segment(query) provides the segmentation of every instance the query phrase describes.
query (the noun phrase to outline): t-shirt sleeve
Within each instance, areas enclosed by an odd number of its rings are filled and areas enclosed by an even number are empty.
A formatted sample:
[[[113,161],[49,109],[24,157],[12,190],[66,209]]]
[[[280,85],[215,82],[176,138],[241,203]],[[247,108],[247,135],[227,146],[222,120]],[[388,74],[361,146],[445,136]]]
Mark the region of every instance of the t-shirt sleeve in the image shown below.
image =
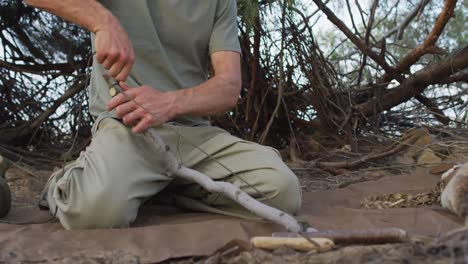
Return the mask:
[[[217,51],[224,51],[222,50],[241,52],[240,46],[238,38],[237,17],[237,4],[236,0],[218,0],[214,24],[209,43],[209,54],[213,53]]]

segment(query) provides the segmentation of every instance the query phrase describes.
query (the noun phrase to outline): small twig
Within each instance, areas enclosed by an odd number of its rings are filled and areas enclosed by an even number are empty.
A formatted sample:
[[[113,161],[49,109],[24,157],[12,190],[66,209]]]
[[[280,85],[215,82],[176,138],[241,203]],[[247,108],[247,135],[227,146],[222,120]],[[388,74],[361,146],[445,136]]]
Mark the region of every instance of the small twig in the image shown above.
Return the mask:
[[[397,33],[397,39],[400,40],[402,39],[404,31],[414,18],[415,18],[423,11],[426,6],[430,1],[431,0],[421,0],[408,14],[403,20],[403,22],[392,29],[385,34],[381,41],[383,41],[387,38],[396,33]]]

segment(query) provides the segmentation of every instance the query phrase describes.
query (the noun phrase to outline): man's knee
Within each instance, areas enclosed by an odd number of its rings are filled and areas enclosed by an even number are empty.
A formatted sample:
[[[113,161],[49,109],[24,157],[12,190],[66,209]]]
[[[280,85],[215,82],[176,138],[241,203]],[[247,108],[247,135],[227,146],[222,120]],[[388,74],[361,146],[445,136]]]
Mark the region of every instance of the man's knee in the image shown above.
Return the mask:
[[[295,214],[299,211],[301,204],[301,192],[299,182],[297,176],[293,172],[289,170],[284,170],[266,169],[259,173],[265,177],[262,177],[267,190],[267,198],[266,202],[272,206],[277,207],[282,210],[286,212],[291,214]]]
[[[127,200],[125,195],[120,195],[118,191],[112,189],[107,187],[99,187],[90,192],[86,191],[82,193],[86,197],[76,197],[71,203],[67,210],[62,210],[58,216],[63,226],[67,229],[85,229],[108,228],[118,228],[127,227],[136,219],[136,210],[132,210],[131,202]]]

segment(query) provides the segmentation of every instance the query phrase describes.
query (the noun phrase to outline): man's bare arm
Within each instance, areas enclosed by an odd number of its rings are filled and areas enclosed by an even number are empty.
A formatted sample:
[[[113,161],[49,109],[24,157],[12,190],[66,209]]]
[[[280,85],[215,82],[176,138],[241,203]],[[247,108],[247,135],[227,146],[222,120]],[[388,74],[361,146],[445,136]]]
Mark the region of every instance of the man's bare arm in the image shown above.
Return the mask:
[[[239,98],[241,86],[241,77],[240,54],[236,52],[228,51],[220,51],[212,54],[211,59],[214,71],[214,77],[203,83],[195,87],[188,89],[178,90],[179,97],[176,109],[176,115],[188,115],[207,116],[225,111],[235,106]]]
[[[148,86],[135,87],[131,89],[121,82],[122,89],[126,90],[127,96],[120,94],[113,98],[108,104],[108,110],[116,109],[116,114],[121,118],[126,125],[133,126],[133,131],[137,133],[144,131],[151,126],[158,125],[182,115],[189,115],[204,116],[225,111],[234,106],[238,101],[241,85],[240,58],[240,53],[229,51],[214,52],[211,56],[212,62],[215,73],[214,77],[199,85],[191,88],[168,92],[160,92]],[[145,109],[143,109],[128,98],[130,97]]]
[[[110,75],[116,79],[122,81],[126,79],[134,62],[134,52],[130,41],[127,34],[118,21],[112,14],[112,13],[95,0],[25,0],[26,4],[39,8],[63,18],[82,27],[96,35],[95,43],[97,60],[108,70]]]

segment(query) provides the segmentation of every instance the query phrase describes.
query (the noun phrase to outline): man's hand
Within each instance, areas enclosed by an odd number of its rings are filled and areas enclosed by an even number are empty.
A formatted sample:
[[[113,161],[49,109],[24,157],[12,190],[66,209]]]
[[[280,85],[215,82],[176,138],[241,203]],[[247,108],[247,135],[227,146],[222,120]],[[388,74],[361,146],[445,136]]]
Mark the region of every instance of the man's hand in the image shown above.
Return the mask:
[[[108,112],[115,109],[118,117],[122,119],[124,124],[128,126],[133,126],[132,131],[136,133],[142,132],[148,128],[153,126],[157,126],[166,122],[172,119],[176,116],[176,110],[177,92],[162,92],[147,86],[143,86],[132,88],[130,88],[120,81],[121,88],[125,91],[126,95],[121,93],[114,97],[107,105]]]
[[[75,23],[96,34],[95,44],[97,59],[115,80],[125,81],[134,63],[134,52],[130,41],[127,34],[116,17],[96,0],[24,0],[27,4],[44,10],[61,17],[68,21]]]
[[[106,21],[104,25],[100,26],[95,31],[96,38],[95,39],[96,57],[98,62],[106,69],[107,69],[110,76],[119,81],[125,81],[129,74],[134,63],[135,58],[133,48],[127,34],[117,20],[113,17],[112,17]]]
[[[213,66],[216,75],[202,84],[192,87],[169,92],[162,92],[147,86],[143,86],[130,88],[120,81],[120,85],[127,95],[123,94],[119,94],[112,99],[106,106],[109,111],[115,109],[118,117],[123,119],[124,124],[132,126],[135,133],[140,133],[150,127],[162,124],[179,116],[187,115],[196,116],[205,116],[225,111],[234,106],[238,99],[241,86],[240,63],[240,53],[229,51],[221,51],[212,54],[211,58]]]

